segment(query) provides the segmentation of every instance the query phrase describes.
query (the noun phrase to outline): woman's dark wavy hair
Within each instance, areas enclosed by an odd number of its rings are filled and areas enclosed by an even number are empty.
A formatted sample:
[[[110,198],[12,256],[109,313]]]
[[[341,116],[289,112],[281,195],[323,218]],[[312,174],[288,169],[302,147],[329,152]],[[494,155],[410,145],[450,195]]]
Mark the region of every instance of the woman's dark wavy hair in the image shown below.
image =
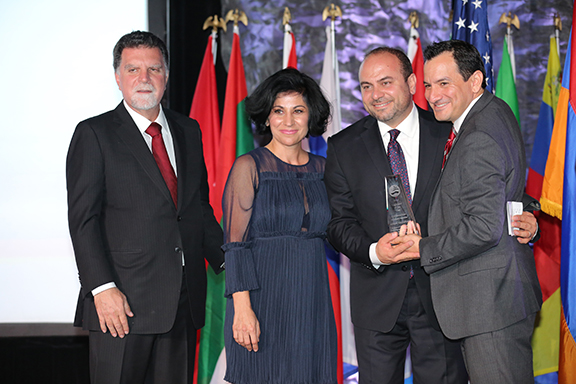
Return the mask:
[[[301,94],[308,107],[309,115],[308,126],[309,130],[308,134],[312,136],[321,136],[325,131],[331,115],[330,110],[330,104],[324,96],[318,84],[309,76],[293,68],[287,68],[273,74],[261,83],[251,95],[245,99],[245,109],[250,118],[255,124],[257,134],[264,135],[270,133],[270,127],[266,125],[270,113],[279,94],[295,92]]]

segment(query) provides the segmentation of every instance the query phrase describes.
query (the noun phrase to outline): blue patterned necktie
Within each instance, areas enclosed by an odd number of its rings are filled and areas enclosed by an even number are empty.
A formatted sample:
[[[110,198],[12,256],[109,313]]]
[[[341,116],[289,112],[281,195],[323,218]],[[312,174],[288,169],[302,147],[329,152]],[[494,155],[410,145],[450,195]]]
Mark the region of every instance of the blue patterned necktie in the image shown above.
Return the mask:
[[[392,170],[395,175],[400,175],[403,185],[405,191],[409,202],[411,206],[412,201],[408,176],[407,171],[406,164],[402,149],[400,145],[396,140],[401,131],[395,129],[389,130],[390,136],[390,140],[388,144],[388,157],[390,165]]]

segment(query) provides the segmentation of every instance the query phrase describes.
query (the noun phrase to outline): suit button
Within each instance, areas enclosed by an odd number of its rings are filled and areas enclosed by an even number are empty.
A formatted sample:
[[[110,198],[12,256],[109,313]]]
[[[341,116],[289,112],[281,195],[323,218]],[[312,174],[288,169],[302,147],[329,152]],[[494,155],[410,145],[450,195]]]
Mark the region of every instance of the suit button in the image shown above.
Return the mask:
[[[180,247],[175,247],[174,251],[176,252],[174,253],[180,253],[182,251]]]
[[[405,271],[409,270],[408,269],[408,268],[405,264],[403,267],[402,265],[402,270]]]
[[[177,218],[177,221],[181,221],[182,219],[181,215],[180,217],[179,215]]]

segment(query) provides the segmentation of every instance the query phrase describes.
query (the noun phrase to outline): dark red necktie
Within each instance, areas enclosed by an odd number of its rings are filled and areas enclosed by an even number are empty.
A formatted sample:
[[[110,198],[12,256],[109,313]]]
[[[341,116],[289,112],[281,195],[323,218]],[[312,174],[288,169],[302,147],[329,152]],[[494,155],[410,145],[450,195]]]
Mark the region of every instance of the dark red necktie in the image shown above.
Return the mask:
[[[169,159],[167,151],[161,133],[161,127],[157,122],[152,122],[145,132],[152,137],[152,152],[161,173],[168,187],[175,205],[177,207],[177,178]]]
[[[402,149],[400,145],[396,140],[400,132],[398,129],[394,129],[389,131],[390,135],[390,140],[388,144],[388,156],[390,165],[392,170],[395,175],[400,175],[403,185],[405,191],[411,206],[412,200],[411,195],[409,181],[405,159]]]
[[[454,140],[456,135],[454,127],[452,127],[452,130],[447,141],[445,145],[444,152],[444,154],[442,168],[443,169],[447,158],[452,146]]]

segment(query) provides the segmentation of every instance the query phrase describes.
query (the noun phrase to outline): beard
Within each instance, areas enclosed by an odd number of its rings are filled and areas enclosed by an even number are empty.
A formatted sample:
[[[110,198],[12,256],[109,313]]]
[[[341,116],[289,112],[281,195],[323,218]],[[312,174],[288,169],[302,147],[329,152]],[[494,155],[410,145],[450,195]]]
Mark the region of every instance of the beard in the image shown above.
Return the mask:
[[[412,101],[411,97],[398,97],[392,100],[394,104],[390,106],[388,110],[382,111],[371,107],[373,106],[366,107],[366,103],[365,108],[372,117],[379,121],[394,127],[398,125],[405,117],[406,111],[409,110]],[[383,102],[379,100],[375,103]]]
[[[139,84],[135,89],[130,101],[133,108],[140,110],[149,110],[154,108],[160,103],[156,95],[156,91],[154,87],[150,84]],[[150,91],[150,93],[138,93],[138,91]]]

